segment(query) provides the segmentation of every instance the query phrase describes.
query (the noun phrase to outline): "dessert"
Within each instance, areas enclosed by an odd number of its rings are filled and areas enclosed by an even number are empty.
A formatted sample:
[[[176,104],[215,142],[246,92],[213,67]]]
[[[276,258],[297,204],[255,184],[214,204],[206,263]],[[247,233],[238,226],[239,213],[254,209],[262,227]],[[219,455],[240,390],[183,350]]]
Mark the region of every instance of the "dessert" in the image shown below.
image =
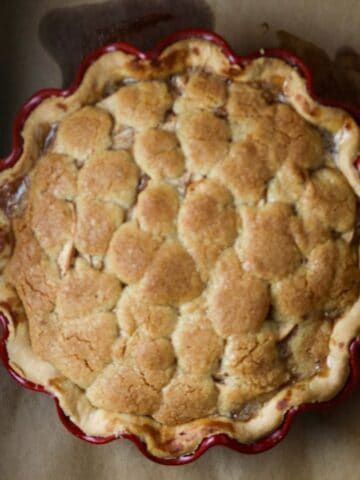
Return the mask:
[[[23,128],[24,148],[16,164],[0,172],[1,200],[1,311],[9,320],[10,335],[7,344],[10,365],[19,375],[46,388],[58,398],[62,409],[87,435],[106,436],[123,432],[134,433],[144,440],[150,452],[161,457],[174,457],[194,451],[204,437],[221,432],[247,444],[276,429],[291,406],[330,399],[343,387],[348,373],[348,345],[360,330],[357,198],[360,188],[355,162],[359,151],[359,127],[346,111],[321,105],[309,96],[304,80],[296,69],[277,58],[258,58],[241,65],[231,64],[219,46],[205,40],[187,39],[165,49],[157,59],[143,58],[119,51],[104,54],[88,70],[79,88],[70,97],[48,97],[29,116]]]

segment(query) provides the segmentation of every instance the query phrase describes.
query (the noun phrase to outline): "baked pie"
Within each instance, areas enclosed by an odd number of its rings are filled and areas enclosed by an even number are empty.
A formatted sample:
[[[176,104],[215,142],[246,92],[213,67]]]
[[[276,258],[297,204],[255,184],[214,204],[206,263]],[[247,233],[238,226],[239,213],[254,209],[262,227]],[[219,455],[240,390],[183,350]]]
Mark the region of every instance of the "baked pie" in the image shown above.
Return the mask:
[[[173,43],[155,60],[114,50],[101,56],[88,69],[78,89],[68,97],[53,96],[43,101],[28,117],[23,128],[23,152],[15,164],[1,172],[1,312],[8,318],[10,334],[6,344],[11,366],[21,376],[46,388],[58,398],[62,409],[81,430],[90,436],[107,436],[121,432],[136,433],[153,455],[172,458],[194,451],[204,437],[221,432],[243,443],[254,442],[277,427],[291,406],[330,399],[344,386],[349,370],[349,342],[360,332],[360,320],[357,206],[360,184],[355,162],[359,151],[359,128],[348,112],[319,104],[308,93],[305,80],[296,69],[279,59],[262,57],[240,65],[232,64],[219,46],[203,39],[189,39]]]

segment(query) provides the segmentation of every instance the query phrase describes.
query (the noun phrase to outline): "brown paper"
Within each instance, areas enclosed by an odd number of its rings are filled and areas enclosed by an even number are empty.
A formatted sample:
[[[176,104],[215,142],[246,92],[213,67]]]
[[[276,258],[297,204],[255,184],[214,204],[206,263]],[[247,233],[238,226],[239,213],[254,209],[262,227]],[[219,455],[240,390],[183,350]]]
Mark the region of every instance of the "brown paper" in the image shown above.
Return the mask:
[[[303,56],[316,72],[316,87],[321,94],[360,103],[360,26],[360,4],[358,0],[330,0],[319,2],[300,0],[211,0],[140,0],[88,1],[86,6],[79,0],[2,0],[0,7],[0,111],[0,155],[5,155],[10,147],[10,125],[16,111],[30,94],[42,87],[68,85],[80,58],[93,48],[105,42],[119,40],[127,41],[146,49],[175,28],[200,27],[218,30],[239,54],[263,47],[282,45],[291,48]],[[287,438],[273,449],[260,455],[248,456],[220,447],[215,447],[193,464],[176,468],[157,465],[144,458],[130,442],[121,439],[105,446],[90,445],[72,436],[59,422],[53,401],[45,396],[21,388],[0,366],[0,480],[36,480],[181,479],[311,480],[315,479],[334,480],[360,478],[360,391],[355,392],[349,400],[329,412],[305,414],[298,416]]]

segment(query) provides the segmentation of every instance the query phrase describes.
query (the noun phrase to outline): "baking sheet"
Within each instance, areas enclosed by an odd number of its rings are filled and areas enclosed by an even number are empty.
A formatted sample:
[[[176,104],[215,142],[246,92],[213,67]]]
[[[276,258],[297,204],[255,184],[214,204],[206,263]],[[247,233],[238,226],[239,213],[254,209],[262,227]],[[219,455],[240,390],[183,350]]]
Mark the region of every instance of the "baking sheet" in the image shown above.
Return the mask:
[[[16,111],[27,97],[40,88],[65,86],[69,84],[77,64],[83,55],[105,42],[120,40],[131,42],[142,48],[148,48],[165,35],[178,28],[199,27],[214,29],[224,36],[238,53],[247,53],[258,48],[279,45],[290,47],[300,53],[315,70],[317,89],[328,96],[360,103],[360,14],[359,0],[315,2],[311,1],[229,0],[113,0],[109,1],[49,0],[0,0],[0,157],[8,154],[11,144],[10,125]],[[40,480],[166,479],[257,479],[296,480],[360,478],[360,389],[344,403],[330,412],[301,414],[296,420],[287,438],[272,450],[256,456],[247,456],[219,447],[214,448],[193,464],[176,468],[157,465],[144,458],[129,441],[121,440],[102,446],[89,445],[71,436],[60,424],[52,401],[45,396],[21,389],[0,366],[0,480]]]

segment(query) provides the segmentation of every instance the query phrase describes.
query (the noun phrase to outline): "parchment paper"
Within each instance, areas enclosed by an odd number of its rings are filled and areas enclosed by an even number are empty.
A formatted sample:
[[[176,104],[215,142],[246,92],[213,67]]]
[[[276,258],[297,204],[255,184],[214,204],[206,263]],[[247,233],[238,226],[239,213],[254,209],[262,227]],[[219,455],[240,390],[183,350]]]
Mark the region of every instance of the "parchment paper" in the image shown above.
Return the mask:
[[[360,80],[360,4],[358,0],[329,1],[251,0],[181,0],[117,0],[104,2],[71,0],[0,0],[0,155],[6,155],[10,147],[10,125],[16,111],[25,99],[37,89],[50,86],[58,87],[68,83],[81,56],[105,41],[126,40],[143,48],[150,47],[158,39],[179,27],[202,27],[214,29],[224,36],[238,53],[245,53],[261,47],[281,45],[291,47],[303,55],[316,71],[317,88],[323,93],[359,102]],[[299,415],[287,438],[272,450],[259,455],[247,456],[219,447],[214,448],[193,464],[181,467],[166,467],[157,465],[144,458],[129,441],[120,440],[106,446],[92,446],[70,435],[59,422],[52,400],[40,394],[24,390],[0,367],[0,480],[28,480],[179,479],[313,480],[360,479],[360,389],[350,399],[329,412]]]

